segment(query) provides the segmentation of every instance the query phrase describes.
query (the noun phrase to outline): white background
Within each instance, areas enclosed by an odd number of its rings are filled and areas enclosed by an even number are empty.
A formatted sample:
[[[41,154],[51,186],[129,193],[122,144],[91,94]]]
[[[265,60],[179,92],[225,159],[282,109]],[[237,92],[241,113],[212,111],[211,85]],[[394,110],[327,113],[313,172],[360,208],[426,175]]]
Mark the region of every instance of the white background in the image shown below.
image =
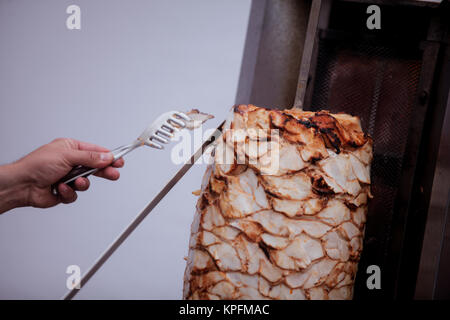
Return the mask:
[[[28,0],[0,0],[0,164],[8,163],[57,137],[72,137],[113,148],[132,140],[161,112],[173,109],[186,110],[194,107],[217,116],[207,127],[219,124],[234,103],[249,16],[250,0],[176,0],[129,1],[107,0]],[[111,242],[154,196],[179,167],[170,162],[170,149],[163,152],[148,148],[141,148],[128,155],[119,182],[101,181],[93,177],[90,191],[80,194],[76,203],[45,210],[30,208],[16,209],[0,216],[0,299],[20,299],[24,298],[57,299],[66,293],[66,266],[77,263],[84,272]],[[199,188],[205,166],[195,166],[181,181],[79,294],[78,299],[180,299],[189,231],[197,198],[190,193]],[[81,7],[81,30],[66,30],[66,7],[74,3]]]

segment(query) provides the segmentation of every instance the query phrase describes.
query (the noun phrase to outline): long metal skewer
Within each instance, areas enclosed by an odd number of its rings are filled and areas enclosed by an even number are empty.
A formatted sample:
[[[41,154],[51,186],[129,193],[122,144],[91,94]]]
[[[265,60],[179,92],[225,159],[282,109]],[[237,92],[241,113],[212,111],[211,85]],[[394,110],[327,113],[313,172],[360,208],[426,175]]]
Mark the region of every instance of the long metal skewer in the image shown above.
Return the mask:
[[[225,122],[225,120],[203,144],[191,157],[183,166],[154,198],[137,216],[114,241],[81,279],[79,287],[71,289],[63,298],[65,300],[70,300],[75,297],[77,293],[81,290],[92,277],[112,255],[118,248],[131,234],[147,216],[159,203],[173,187],[185,174],[202,155],[207,147],[213,143],[222,133],[222,128]]]

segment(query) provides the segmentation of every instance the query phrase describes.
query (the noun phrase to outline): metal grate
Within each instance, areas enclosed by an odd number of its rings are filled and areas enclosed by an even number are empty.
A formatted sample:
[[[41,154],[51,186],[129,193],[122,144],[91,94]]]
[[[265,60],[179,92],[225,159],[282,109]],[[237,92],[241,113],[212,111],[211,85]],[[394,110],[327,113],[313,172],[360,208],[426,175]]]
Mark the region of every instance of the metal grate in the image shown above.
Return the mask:
[[[377,264],[383,267],[388,253],[388,243],[392,236],[391,224],[394,213],[394,204],[401,176],[404,153],[409,131],[410,120],[417,97],[416,93],[421,69],[421,56],[419,50],[406,50],[367,41],[355,42],[338,42],[323,39],[319,40],[319,50],[313,91],[310,110],[329,110],[333,112],[344,112],[360,117],[362,128],[374,138],[374,158],[372,166],[372,191],[374,198],[370,204],[366,229],[365,246],[360,263],[360,270],[366,270],[367,265]],[[354,290],[358,292],[358,285],[366,286],[357,282]]]

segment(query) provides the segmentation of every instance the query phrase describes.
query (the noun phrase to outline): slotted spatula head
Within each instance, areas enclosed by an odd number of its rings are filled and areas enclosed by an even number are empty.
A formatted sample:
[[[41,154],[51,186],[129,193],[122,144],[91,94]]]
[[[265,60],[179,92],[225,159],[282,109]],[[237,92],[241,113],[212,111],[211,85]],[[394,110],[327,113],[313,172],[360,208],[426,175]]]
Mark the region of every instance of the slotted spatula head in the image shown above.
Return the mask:
[[[164,148],[163,144],[169,143],[174,136],[175,131],[182,129],[186,127],[186,122],[191,121],[190,117],[183,113],[178,111],[171,111],[162,114],[146,128],[142,134],[137,138],[142,144],[159,149],[163,149]]]

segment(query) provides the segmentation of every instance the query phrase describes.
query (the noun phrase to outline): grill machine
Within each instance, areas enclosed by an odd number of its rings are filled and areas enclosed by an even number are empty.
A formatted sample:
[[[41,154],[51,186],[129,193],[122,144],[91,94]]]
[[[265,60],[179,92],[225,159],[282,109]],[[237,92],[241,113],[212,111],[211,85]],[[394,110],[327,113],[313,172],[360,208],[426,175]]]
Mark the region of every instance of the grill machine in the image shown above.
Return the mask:
[[[375,198],[370,202],[364,247],[355,284],[354,299],[414,299],[450,299],[450,223],[447,224],[450,194],[450,56],[448,22],[450,15],[449,2],[439,1],[287,0],[253,0],[236,103],[250,103],[260,106],[283,108],[291,106],[301,107],[306,110],[326,110],[349,113],[360,117],[364,131],[374,138],[374,158],[372,166],[372,192]],[[378,265],[381,270],[381,289],[368,290],[366,283],[368,265]],[[367,7],[375,3],[381,11],[381,29],[367,29],[366,22],[368,16]]]

